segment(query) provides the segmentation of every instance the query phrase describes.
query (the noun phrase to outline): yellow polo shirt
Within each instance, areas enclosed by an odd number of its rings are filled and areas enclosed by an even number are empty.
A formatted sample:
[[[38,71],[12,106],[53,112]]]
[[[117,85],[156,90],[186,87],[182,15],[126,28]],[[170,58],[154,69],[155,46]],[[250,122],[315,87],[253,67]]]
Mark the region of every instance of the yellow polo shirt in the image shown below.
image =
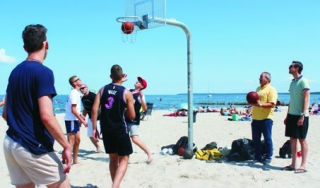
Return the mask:
[[[260,85],[256,90],[257,94],[258,92],[259,98],[259,103],[262,104],[270,102],[276,104],[278,98],[278,94],[275,88],[270,85],[271,84],[266,84],[266,85],[262,87]],[[269,119],[273,120],[274,116],[274,108],[267,108],[256,106],[252,106],[252,119],[255,120],[260,120]]]

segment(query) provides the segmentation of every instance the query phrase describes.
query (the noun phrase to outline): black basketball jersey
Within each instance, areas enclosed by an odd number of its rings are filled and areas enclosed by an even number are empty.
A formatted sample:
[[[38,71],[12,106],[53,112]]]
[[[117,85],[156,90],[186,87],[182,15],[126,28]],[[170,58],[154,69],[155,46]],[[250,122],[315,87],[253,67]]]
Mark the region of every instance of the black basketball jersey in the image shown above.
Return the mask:
[[[141,104],[140,94],[138,93],[131,93],[133,94],[134,104],[135,113],[136,115],[134,119],[132,121],[130,118],[126,117],[126,119],[125,119],[127,123],[131,123],[139,125],[140,123],[140,110],[142,105]],[[131,88],[130,92],[134,92],[133,88],[132,90]]]
[[[100,99],[101,111],[100,123],[101,123],[102,132],[109,131],[116,131],[120,129],[125,128],[127,131],[127,126],[125,120],[124,113],[126,106],[125,92],[125,88],[122,86],[117,84],[111,83],[104,87],[103,92]]]
[[[88,114],[88,115],[91,120],[91,116],[92,108],[95,98],[96,94],[92,92],[89,92],[87,96],[83,96],[82,99],[81,98],[84,108]],[[98,116],[98,121],[100,118],[100,113]]]

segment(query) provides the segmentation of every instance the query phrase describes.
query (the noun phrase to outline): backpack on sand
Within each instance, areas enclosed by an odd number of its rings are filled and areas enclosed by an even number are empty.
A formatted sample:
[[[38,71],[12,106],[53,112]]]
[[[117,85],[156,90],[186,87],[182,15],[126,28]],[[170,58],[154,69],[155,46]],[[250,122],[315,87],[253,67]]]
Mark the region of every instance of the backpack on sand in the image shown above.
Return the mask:
[[[279,150],[279,156],[282,158],[292,158],[291,145],[291,141],[289,140],[287,140]]]
[[[232,143],[231,150],[230,154],[226,157],[228,160],[229,161],[241,161],[250,160],[254,159],[254,154],[255,154],[254,150],[253,141],[250,139],[245,138],[241,138],[241,139],[234,140]]]
[[[173,148],[173,153],[176,154],[178,154],[178,151],[180,147],[187,148],[188,148],[188,137],[186,136],[182,136],[173,147],[172,150]],[[195,144],[193,142],[193,149],[192,147],[193,152],[196,152],[197,150],[197,148]]]

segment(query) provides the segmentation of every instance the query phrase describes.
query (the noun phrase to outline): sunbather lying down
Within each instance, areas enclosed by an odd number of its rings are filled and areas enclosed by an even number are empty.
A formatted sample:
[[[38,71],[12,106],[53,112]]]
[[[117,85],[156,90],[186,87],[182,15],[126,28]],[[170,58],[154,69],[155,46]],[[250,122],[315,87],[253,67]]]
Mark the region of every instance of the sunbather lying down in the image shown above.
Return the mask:
[[[162,115],[165,116],[175,116],[173,117],[182,116],[187,116],[188,112],[187,114],[187,110],[183,109],[178,109],[177,111],[172,113]]]

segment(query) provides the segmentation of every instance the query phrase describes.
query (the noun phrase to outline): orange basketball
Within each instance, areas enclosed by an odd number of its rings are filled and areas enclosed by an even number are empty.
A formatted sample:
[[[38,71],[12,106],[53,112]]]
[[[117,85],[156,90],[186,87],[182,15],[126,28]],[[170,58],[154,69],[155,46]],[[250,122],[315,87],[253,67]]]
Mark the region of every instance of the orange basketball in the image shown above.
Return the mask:
[[[123,33],[128,34],[132,33],[134,29],[134,24],[131,22],[123,22],[121,28]]]
[[[246,95],[246,99],[249,104],[253,104],[257,103],[258,99],[259,101],[259,96],[257,92],[252,91],[250,92]]]

